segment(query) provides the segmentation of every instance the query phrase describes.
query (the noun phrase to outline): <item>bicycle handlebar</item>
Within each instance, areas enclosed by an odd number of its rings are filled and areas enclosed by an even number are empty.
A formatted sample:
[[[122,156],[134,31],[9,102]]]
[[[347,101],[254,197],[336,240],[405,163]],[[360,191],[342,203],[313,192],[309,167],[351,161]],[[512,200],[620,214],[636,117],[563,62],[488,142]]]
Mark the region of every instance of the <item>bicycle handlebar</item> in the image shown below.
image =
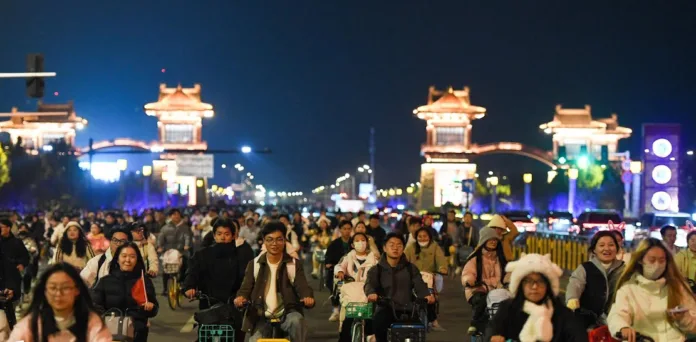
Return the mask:
[[[636,331],[635,336],[636,334],[636,341],[641,342],[654,342],[656,341],[652,338],[648,336],[641,334],[640,333]],[[625,341],[628,339],[623,338],[623,337],[620,331],[615,334],[615,337],[621,341]]]

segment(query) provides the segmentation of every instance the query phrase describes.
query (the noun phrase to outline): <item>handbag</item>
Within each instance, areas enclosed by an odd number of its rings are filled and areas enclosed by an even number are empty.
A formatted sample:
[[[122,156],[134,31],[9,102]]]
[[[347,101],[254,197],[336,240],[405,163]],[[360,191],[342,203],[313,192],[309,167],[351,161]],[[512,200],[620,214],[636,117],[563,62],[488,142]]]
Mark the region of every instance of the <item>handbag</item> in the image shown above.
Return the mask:
[[[104,322],[111,333],[113,341],[130,342],[134,342],[135,330],[132,317],[125,315],[120,309],[114,308],[105,312],[103,316]]]

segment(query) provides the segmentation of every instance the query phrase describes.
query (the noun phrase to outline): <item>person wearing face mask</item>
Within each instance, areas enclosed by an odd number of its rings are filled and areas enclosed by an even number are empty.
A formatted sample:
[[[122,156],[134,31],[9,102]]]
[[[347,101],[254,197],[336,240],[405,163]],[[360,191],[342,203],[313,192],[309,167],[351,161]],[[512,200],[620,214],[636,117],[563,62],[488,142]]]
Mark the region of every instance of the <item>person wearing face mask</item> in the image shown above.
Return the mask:
[[[636,332],[650,337],[656,342],[682,342],[686,340],[686,334],[692,334],[696,332],[696,301],[682,275],[679,271],[671,253],[661,241],[652,237],[642,241],[633,253],[631,261],[618,281],[616,299],[607,319],[608,327],[613,337],[619,332],[625,341],[636,342]]]
[[[238,246],[235,240],[237,231],[235,222],[219,219],[213,225],[212,233],[216,242],[211,246],[196,252],[190,261],[190,265],[184,283],[185,293],[188,298],[193,298],[198,291],[214,299],[199,301],[199,310],[204,310],[220,302],[226,303],[229,299],[234,297],[241,285],[247,265],[254,257],[253,251],[244,243],[245,248]],[[235,336],[236,341],[244,341],[245,333],[241,328],[242,318],[240,311],[233,309]],[[219,322],[219,324],[229,324],[226,322]]]
[[[352,250],[342,258],[340,262],[335,266],[334,271],[336,278],[343,280],[347,277],[351,277],[354,281],[343,286],[341,290],[341,309],[340,316],[341,324],[339,341],[351,341],[351,327],[354,320],[345,318],[345,306],[351,302],[362,301],[367,302],[364,292],[364,283],[369,269],[378,263],[379,259],[372,253],[368,249],[368,236],[362,232],[356,232],[352,238],[351,242]],[[370,336],[372,333],[371,321],[366,321],[365,336]]]
[[[368,239],[368,247],[369,251],[373,253],[376,257],[378,260],[380,257],[380,251],[378,246],[375,241],[374,237],[370,235],[367,235],[368,234],[367,228],[366,224],[362,222],[358,222],[356,226],[355,224],[354,230],[354,234],[357,233],[362,233],[366,234]]]
[[[468,258],[463,269],[461,278],[462,284],[465,288],[465,295],[467,300],[472,306],[472,316],[471,325],[468,330],[469,334],[473,335],[484,331],[488,320],[486,312],[486,308],[487,304],[486,299],[489,291],[495,289],[502,288],[506,279],[505,269],[507,262],[504,253],[500,238],[496,231],[492,228],[484,227],[480,232],[480,236],[478,245]]]
[[[589,248],[590,260],[579,265],[571,275],[566,291],[566,304],[571,310],[584,309],[575,313],[582,321],[583,327],[587,329],[593,328],[598,325],[603,325],[612,303],[615,286],[625,266],[624,262],[616,259],[618,243],[614,234],[610,231],[600,231],[593,236]]]
[[[404,253],[408,261],[415,265],[420,271],[429,273],[436,277],[448,274],[448,261],[438,243],[433,239],[431,227],[421,227],[416,233],[417,243],[407,246]],[[437,302],[428,306],[427,311],[428,317],[431,327],[434,331],[446,331],[440,325],[437,320]],[[438,298],[436,293],[436,301]]]

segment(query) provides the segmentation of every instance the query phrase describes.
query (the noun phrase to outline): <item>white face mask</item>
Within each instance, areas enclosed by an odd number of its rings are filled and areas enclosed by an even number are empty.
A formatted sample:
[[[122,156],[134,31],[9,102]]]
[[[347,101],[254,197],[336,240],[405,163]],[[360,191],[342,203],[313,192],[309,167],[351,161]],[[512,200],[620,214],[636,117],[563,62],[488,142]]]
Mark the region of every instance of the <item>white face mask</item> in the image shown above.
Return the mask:
[[[666,267],[666,263],[654,263],[652,264],[643,264],[643,276],[648,279],[652,280],[656,280],[660,278],[663,274],[665,271]]]
[[[418,241],[418,244],[422,247],[427,247],[429,243],[430,242],[424,242]]]
[[[366,242],[364,241],[354,242],[354,248],[357,252],[361,253],[365,251],[367,246]]]

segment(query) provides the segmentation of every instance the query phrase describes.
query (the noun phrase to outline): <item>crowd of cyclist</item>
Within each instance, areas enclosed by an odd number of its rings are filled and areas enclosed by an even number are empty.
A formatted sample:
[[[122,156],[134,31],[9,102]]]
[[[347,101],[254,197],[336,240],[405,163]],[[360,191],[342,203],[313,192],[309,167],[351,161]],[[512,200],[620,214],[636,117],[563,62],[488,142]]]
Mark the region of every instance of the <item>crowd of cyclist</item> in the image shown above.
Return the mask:
[[[0,290],[0,300],[7,324],[0,332],[11,341],[112,341],[112,332],[100,316],[115,310],[132,321],[135,341],[147,341],[150,321],[160,310],[152,277],[163,276],[162,294],[166,296],[169,273],[163,272],[162,257],[171,251],[181,256],[180,278],[185,296],[199,299],[199,317],[211,317],[234,326],[236,341],[265,339],[279,330],[292,341],[306,342],[308,333],[303,311],[315,306],[314,293],[305,275],[303,260],[311,259],[312,277],[321,278],[331,292],[333,309],[328,320],[336,323],[340,341],[351,341],[355,335],[354,316],[346,315],[347,307],[356,303],[375,303],[374,315],[363,324],[366,340],[387,341],[389,329],[373,329],[388,326],[400,319],[413,319],[425,324],[427,330],[445,331],[438,319],[438,297],[448,276],[461,280],[466,300],[473,310],[469,334],[483,341],[581,341],[608,335],[634,341],[645,335],[657,341],[683,341],[696,331],[696,303],[692,291],[696,270],[696,230],[687,234],[688,247],[680,251],[675,245],[677,227],[665,226],[661,231],[663,240],[645,239],[631,252],[625,250],[621,227],[596,233],[589,243],[590,258],[573,271],[564,294],[559,284],[563,271],[546,256],[531,254],[514,259],[513,244],[519,233],[511,220],[495,214],[485,227],[475,227],[472,213],[465,213],[460,221],[451,210],[436,231],[432,217],[406,213],[393,227],[380,215],[341,213],[304,217],[298,212],[287,215],[274,208],[271,212],[209,208],[203,213],[197,209],[112,213],[107,212],[28,215],[23,221],[16,212],[0,220]],[[24,318],[16,323],[14,307],[21,301],[31,302]],[[220,310],[234,305],[237,310]]]

